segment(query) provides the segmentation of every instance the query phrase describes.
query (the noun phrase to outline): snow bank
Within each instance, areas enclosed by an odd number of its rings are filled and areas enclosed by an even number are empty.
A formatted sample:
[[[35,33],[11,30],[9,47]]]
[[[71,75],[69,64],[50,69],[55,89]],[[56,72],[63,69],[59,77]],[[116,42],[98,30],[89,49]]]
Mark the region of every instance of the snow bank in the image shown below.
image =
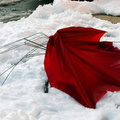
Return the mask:
[[[89,120],[119,120],[120,116],[120,92],[111,93],[109,92],[103,99],[99,101],[97,105],[97,109],[92,109],[86,108],[78,103],[68,95],[54,88],[50,88],[49,93],[44,93],[44,85],[47,80],[46,74],[45,73],[43,64],[44,60],[44,55],[40,55],[33,58],[25,62],[20,63],[14,70],[9,77],[3,86],[0,87],[0,120]],[[93,13],[104,13],[108,14],[108,11],[110,12],[109,14],[119,15],[119,8],[114,14],[113,12],[115,8],[119,3],[119,1],[109,2],[109,6],[110,5],[114,7],[104,7],[108,5],[108,2],[102,0],[103,2],[98,1],[90,2],[85,2],[69,1],[63,0],[65,1],[54,2],[54,5],[48,4],[49,5],[39,6],[34,12],[34,13],[27,18],[20,19],[22,20],[5,23],[0,22],[0,44],[1,46],[32,34],[40,32],[43,32],[49,36],[55,33],[58,29],[66,27],[73,26],[91,27],[107,31],[104,37],[102,37],[101,41],[120,41],[120,23],[114,24],[110,22],[103,20],[98,19],[92,16]],[[26,46],[21,49],[17,49],[8,53],[4,54],[0,54],[0,73],[6,69],[6,68],[10,67],[12,63],[17,61],[29,51],[31,48]],[[6,74],[0,76],[0,83],[2,83],[6,76]],[[120,43],[114,44],[114,45],[120,48]],[[45,40],[48,41],[47,37]]]
[[[108,14],[116,16],[119,16],[120,14],[120,6],[119,8],[120,4],[120,1],[118,0],[95,0],[92,2],[86,2],[88,1],[80,2],[76,1],[64,0],[55,0],[54,2],[55,6],[57,4],[67,5],[70,9],[70,7],[75,7],[76,9],[76,11],[78,11],[82,13],[95,14],[100,14],[100,13],[104,14]]]
[[[116,16],[120,16],[120,7],[119,7],[120,5],[120,1],[118,0],[94,0],[96,4],[99,4],[103,10],[103,13],[112,15]]]

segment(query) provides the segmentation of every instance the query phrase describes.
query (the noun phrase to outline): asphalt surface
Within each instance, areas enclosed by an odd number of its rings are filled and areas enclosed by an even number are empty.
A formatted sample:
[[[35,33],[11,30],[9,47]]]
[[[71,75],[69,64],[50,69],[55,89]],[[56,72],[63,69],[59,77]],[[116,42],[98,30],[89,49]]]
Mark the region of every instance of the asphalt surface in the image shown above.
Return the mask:
[[[0,22],[4,22],[5,23],[11,21],[19,20],[20,18],[29,16],[38,6],[38,5],[42,5],[51,3],[54,1],[52,0],[23,0],[20,2],[18,2],[0,5]]]
[[[116,16],[108,15],[101,14],[92,15],[95,17],[103,20],[111,21],[110,22],[115,24],[120,22],[120,16]]]

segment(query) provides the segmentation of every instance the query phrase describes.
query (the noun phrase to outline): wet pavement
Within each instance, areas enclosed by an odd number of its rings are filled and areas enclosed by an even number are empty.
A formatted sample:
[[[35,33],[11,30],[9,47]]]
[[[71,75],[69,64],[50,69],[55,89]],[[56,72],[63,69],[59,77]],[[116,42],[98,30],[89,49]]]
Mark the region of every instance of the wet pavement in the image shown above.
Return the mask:
[[[24,1],[12,3],[0,5],[0,22],[4,22],[5,23],[9,21],[13,21],[18,20],[23,17],[27,17],[28,16],[40,5],[48,4],[53,2],[53,0],[22,0]]]
[[[102,14],[97,14],[93,15],[94,17],[104,20],[110,21],[112,23],[117,24],[115,23],[120,23],[120,16],[115,16]]]

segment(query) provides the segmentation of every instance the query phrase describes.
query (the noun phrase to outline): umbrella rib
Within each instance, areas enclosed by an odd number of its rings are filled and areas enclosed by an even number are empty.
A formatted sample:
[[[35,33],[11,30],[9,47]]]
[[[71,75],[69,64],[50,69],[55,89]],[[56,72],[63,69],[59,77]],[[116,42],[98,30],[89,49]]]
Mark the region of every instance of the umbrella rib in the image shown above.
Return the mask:
[[[32,41],[25,38],[24,37],[25,40],[34,44],[38,46],[42,49],[46,50],[46,47],[44,45],[40,44],[37,43]],[[41,48],[42,47],[44,48]]]
[[[15,64],[6,70],[2,74],[2,76],[4,73],[7,72],[9,69],[12,68],[11,71],[8,74],[2,83],[1,86],[3,86],[9,76],[12,72],[23,59],[26,58],[26,57],[37,49],[35,48],[29,51],[26,55],[25,55],[16,63]],[[12,67],[13,67],[13,68]]]

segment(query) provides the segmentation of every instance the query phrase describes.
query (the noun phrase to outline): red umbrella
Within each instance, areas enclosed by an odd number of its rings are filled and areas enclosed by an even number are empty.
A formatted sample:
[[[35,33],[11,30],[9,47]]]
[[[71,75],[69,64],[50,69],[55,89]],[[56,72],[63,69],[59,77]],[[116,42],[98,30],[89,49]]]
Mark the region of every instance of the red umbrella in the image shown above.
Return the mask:
[[[44,64],[48,79],[52,87],[54,87],[68,94],[80,103],[86,107],[93,108],[95,108],[96,102],[108,91],[119,91],[120,89],[120,52],[117,48],[113,47],[112,42],[100,42],[100,39],[103,34],[105,34],[105,31],[95,29],[91,28],[75,27],[68,27],[70,28],[66,28],[58,30],[53,36],[50,36],[47,46]]]

